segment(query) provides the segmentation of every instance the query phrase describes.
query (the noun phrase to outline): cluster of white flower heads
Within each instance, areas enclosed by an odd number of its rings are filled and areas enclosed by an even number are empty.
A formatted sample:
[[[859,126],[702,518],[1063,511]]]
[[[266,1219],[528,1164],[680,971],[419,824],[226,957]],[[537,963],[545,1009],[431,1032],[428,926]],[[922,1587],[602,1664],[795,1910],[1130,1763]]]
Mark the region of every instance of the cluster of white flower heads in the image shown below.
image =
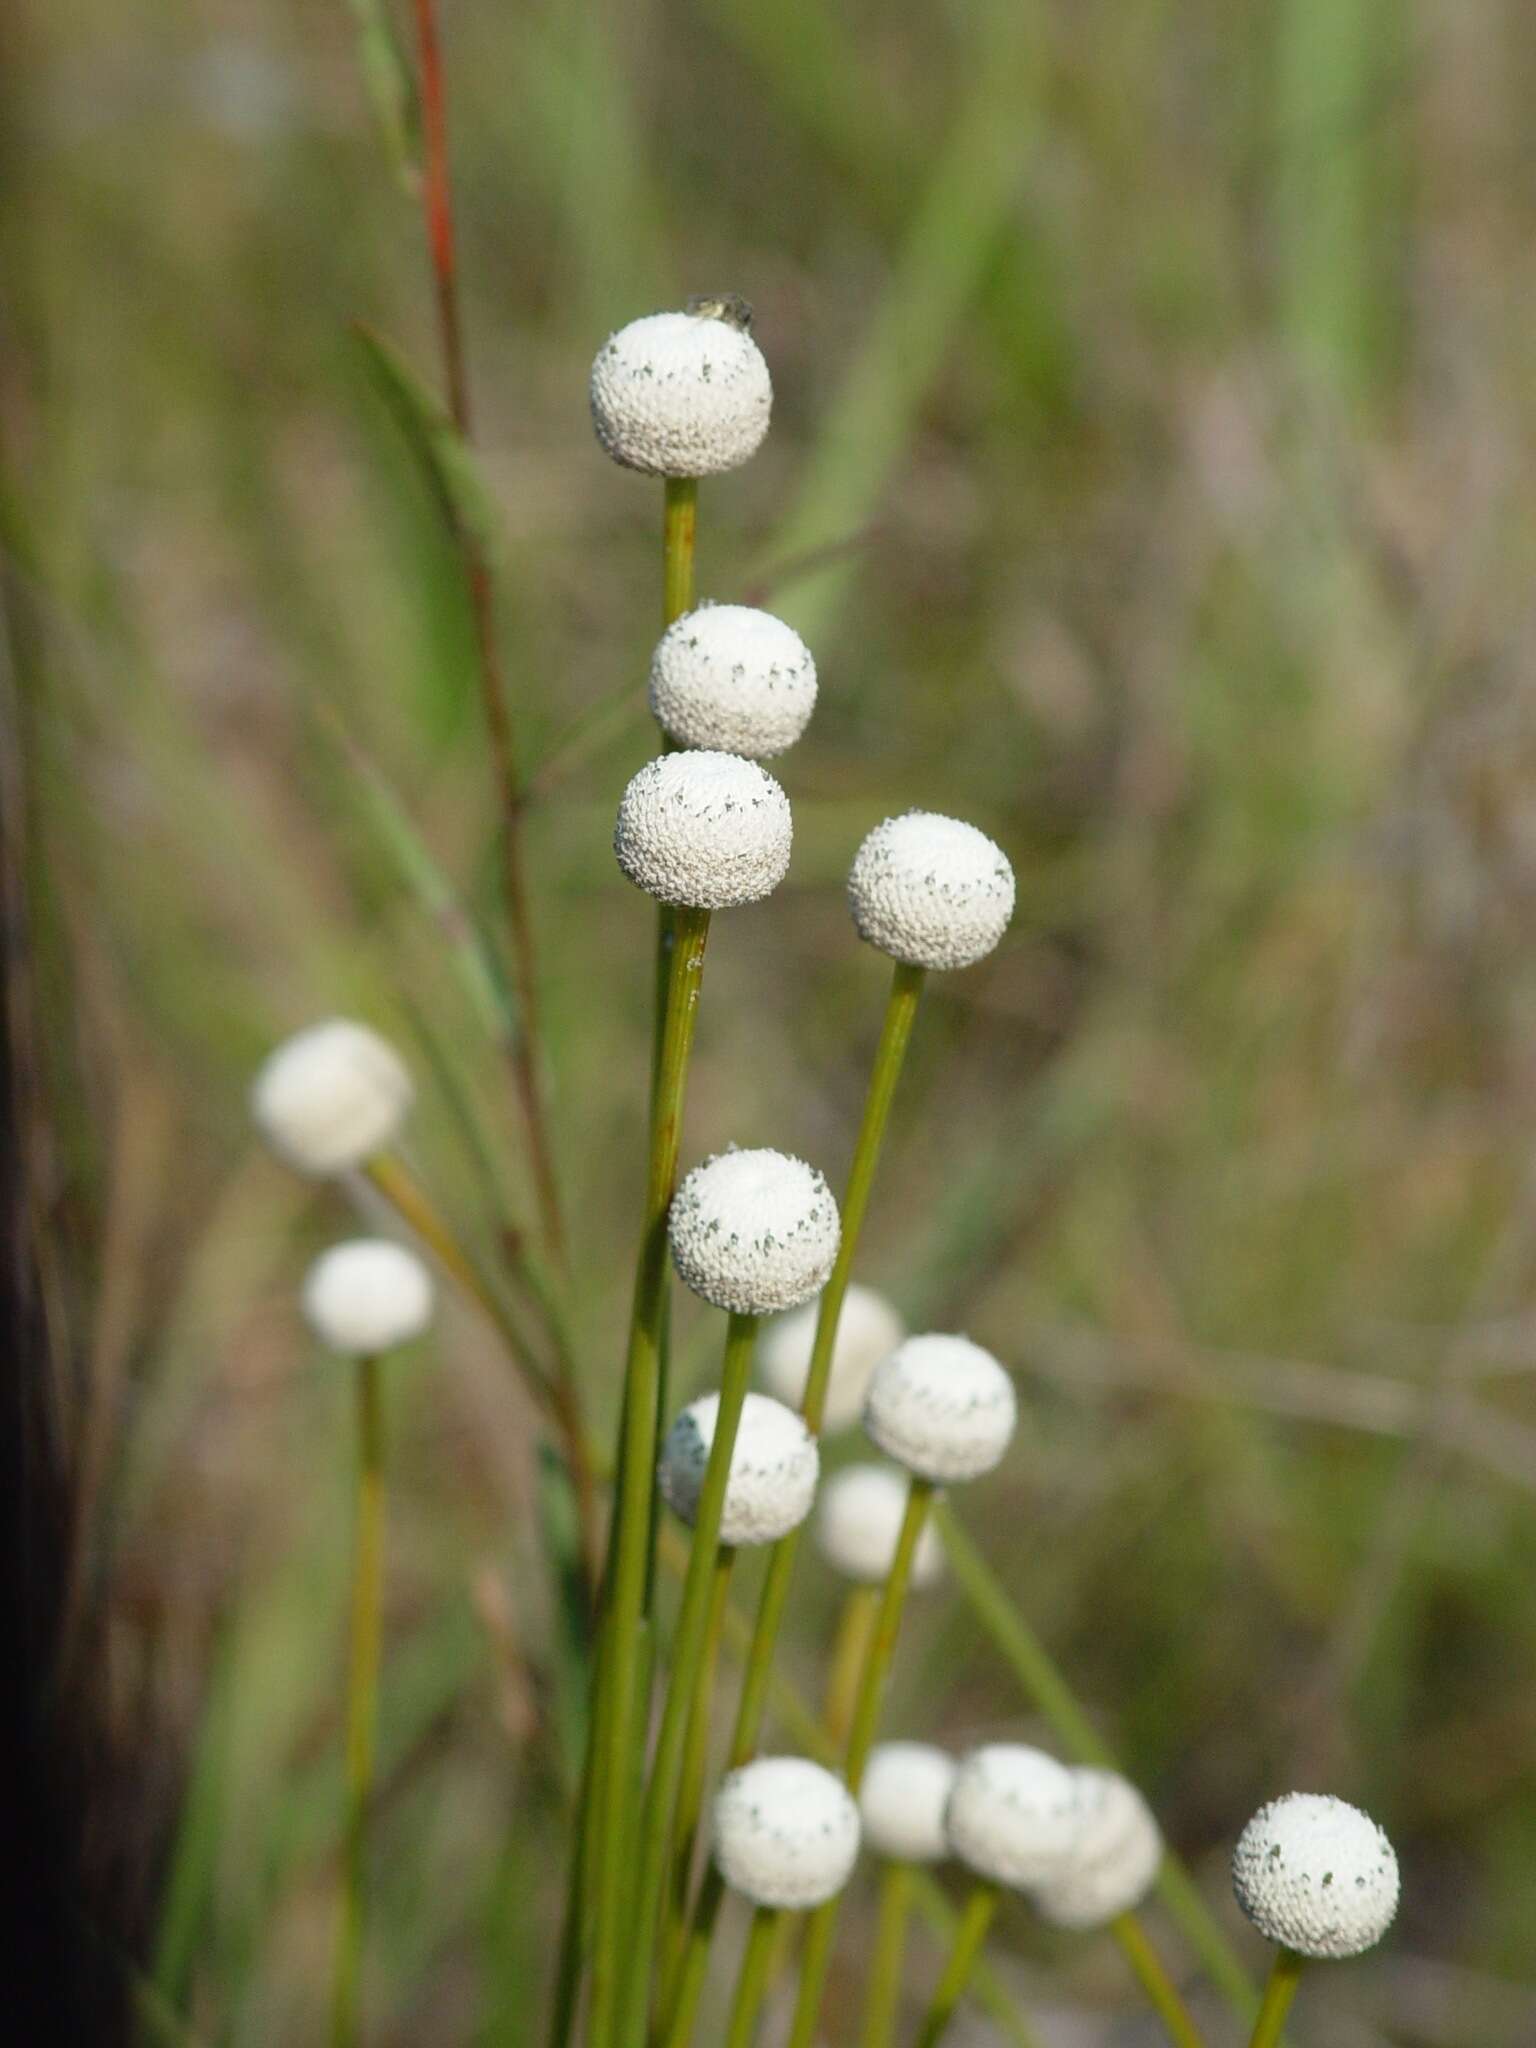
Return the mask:
[[[772,893],[788,869],[793,833],[791,809],[782,787],[755,763],[729,753],[698,749],[659,756],[636,773],[623,793],[615,826],[614,849],[620,868],[635,885],[663,903],[714,910],[755,902]]]
[[[694,478],[728,472],[749,460],[767,434],[773,391],[767,364],[752,337],[728,321],[692,312],[662,312],[635,320],[608,337],[599,350],[592,367],[589,396],[594,429],[605,452],[623,466],[649,475]]]
[[[338,1244],[321,1255],[310,1267],[301,1293],[304,1313],[317,1338],[330,1350],[349,1357],[376,1356],[416,1339],[429,1325],[433,1309],[432,1279],[422,1261],[406,1247],[387,1239],[357,1239]]]
[[[848,896],[855,925],[862,938],[902,963],[929,969],[959,969],[975,963],[994,950],[1011,920],[1016,892],[1012,867],[999,847],[975,827],[934,813],[913,811],[881,822],[862,842],[849,875]]]
[[[1116,1772],[1080,1766],[1069,1771],[1077,1789],[1079,1820],[1073,1843],[1064,1862],[1033,1895],[1037,1910],[1053,1925],[1078,1931],[1099,1927],[1134,1909],[1150,1890],[1162,1858],[1162,1838],[1154,1817],[1138,1789]]]
[[[758,1759],[726,1775],[717,1791],[711,1813],[714,1856],[724,1881],[758,1906],[799,1911],[817,1907],[842,1889],[853,1869],[860,1842],[859,1811],[841,1778],[800,1756]]]
[[[985,1879],[1016,1889],[1033,1890],[1053,1880],[1068,1863],[1082,1822],[1080,1791],[1071,1771],[1040,1750],[1021,1744],[991,1744],[972,1751],[960,1762],[946,1812],[946,1831],[951,1852]]]
[[[392,1047],[368,1026],[334,1017],[302,1030],[276,1047],[257,1072],[250,1095],[251,1114],[266,1143],[289,1165],[306,1176],[327,1177],[353,1170],[392,1144],[413,1102],[414,1088],[406,1067]]]
[[[721,750],[755,759],[767,759],[786,750],[800,738],[814,710],[818,678],[811,652],[791,626],[764,610],[736,604],[707,604],[680,617],[666,631],[653,654],[649,682],[650,709],[663,729],[683,747]]]
[[[860,1419],[869,1382],[878,1363],[901,1343],[906,1328],[896,1309],[878,1291],[856,1284],[848,1285],[839,1316],[821,1426],[823,1436],[854,1426]],[[816,1300],[782,1317],[764,1330],[759,1352],[759,1367],[764,1383],[776,1397],[796,1407],[804,1401],[820,1306]]]
[[[818,1445],[800,1416],[768,1396],[747,1394],[731,1455],[719,1541],[734,1548],[775,1542],[800,1525],[812,1509],[819,1473]],[[694,1401],[679,1414],[664,1439],[658,1477],[663,1495],[676,1514],[691,1525],[695,1520],[715,1434],[720,1396],[713,1392]]]
[[[940,1861],[950,1853],[944,1818],[957,1773],[956,1761],[941,1748],[921,1742],[897,1741],[876,1746],[869,1755],[859,1794],[864,1838],[877,1853],[895,1861],[916,1863]]]
[[[870,1382],[865,1409],[865,1430],[875,1444],[913,1474],[939,1484],[976,1478],[994,1468],[1004,1455],[1017,1423],[1017,1404],[1011,1378],[991,1354],[961,1335],[928,1334],[908,1338],[878,1366]]]
[[[769,1148],[732,1149],[707,1160],[687,1175],[674,1197],[669,1216],[669,1239],[677,1274],[691,1290],[716,1307],[743,1315],[769,1315],[800,1305],[820,1291],[829,1276],[841,1240],[837,1204],[820,1172],[798,1159]]]
[[[884,1464],[860,1463],[844,1467],[828,1480],[819,1497],[814,1534],[822,1555],[839,1573],[860,1583],[881,1585],[889,1574],[906,1509],[910,1481],[907,1474]],[[914,1590],[932,1585],[943,1572],[942,1542],[931,1520],[924,1523],[914,1548],[909,1583]]]
[[[1246,1825],[1233,1853],[1233,1886],[1239,1904],[1264,1937],[1304,1957],[1338,1959],[1356,1956],[1374,1946],[1390,1926],[1398,1906],[1400,1883],[1397,1857],[1385,1832],[1365,1813],[1337,1797],[1296,1792],[1266,1804]]]

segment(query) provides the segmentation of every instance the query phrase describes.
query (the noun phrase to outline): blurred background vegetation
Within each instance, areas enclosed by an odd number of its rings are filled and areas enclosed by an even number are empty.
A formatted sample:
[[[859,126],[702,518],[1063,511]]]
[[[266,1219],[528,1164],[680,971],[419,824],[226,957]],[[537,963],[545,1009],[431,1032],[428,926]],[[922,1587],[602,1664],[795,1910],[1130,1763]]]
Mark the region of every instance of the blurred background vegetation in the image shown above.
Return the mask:
[[[500,526],[500,620],[525,759],[562,1172],[577,1231],[587,1386],[610,1420],[641,1167],[651,920],[608,852],[616,793],[651,746],[642,682],[659,609],[659,491],[602,460],[585,419],[589,358],[609,328],[702,288],[744,291],[776,380],[775,428],[756,462],[702,494],[701,592],[767,599],[812,640],[824,695],[809,737],[782,765],[798,821],[790,884],[716,934],[684,1152],[769,1140],[843,1173],[885,981],[848,927],[840,880],[864,830],[912,802],[974,818],[1009,848],[1021,879],[1017,926],[990,966],[933,990],[862,1261],[914,1322],[966,1328],[1018,1369],[1028,1424],[1006,1470],[961,1506],[1252,1957],[1225,1892],[1224,1855],[1254,1805],[1293,1783],[1356,1797],[1395,1834],[1408,1880],[1398,1935],[1302,2001],[1297,2038],[1349,2047],[1530,2043],[1536,1813],[1536,1326],[1533,555],[1536,17],[1516,0],[949,0],[931,7],[751,0],[579,8],[451,0],[444,10],[472,386]],[[458,974],[422,855],[489,924],[496,916],[488,778],[461,585],[432,492],[354,332],[364,322],[439,381],[418,207],[392,167],[343,0],[21,0],[4,27],[3,539],[9,700],[8,846],[28,885],[11,991],[41,1092],[27,1160],[57,1372],[44,1415],[69,1507],[60,1667],[91,1718],[86,1894],[148,2038],[241,2048],[316,2035],[335,1877],[349,1446],[345,1382],[300,1331],[295,1282],[350,1212],[262,1156],[244,1117],[250,1071],[279,1033],[338,1009],[388,1029],[421,1073],[417,1163],[467,1229],[526,1199],[506,1071]],[[558,1910],[568,1701],[539,1550],[540,1469],[530,1411],[483,1328],[458,1308],[394,1381],[389,1655],[372,1992],[380,2045],[532,2039]],[[886,1727],[953,1743],[1039,1727],[952,1593],[911,1613]],[[1004,1923],[1007,1972],[1053,2045],[1142,2040],[1112,1948],[1045,1939],[1021,1911]],[[814,1688],[833,1596],[804,1569],[790,1667]],[[684,1355],[703,1374],[714,1335],[679,1308]]]

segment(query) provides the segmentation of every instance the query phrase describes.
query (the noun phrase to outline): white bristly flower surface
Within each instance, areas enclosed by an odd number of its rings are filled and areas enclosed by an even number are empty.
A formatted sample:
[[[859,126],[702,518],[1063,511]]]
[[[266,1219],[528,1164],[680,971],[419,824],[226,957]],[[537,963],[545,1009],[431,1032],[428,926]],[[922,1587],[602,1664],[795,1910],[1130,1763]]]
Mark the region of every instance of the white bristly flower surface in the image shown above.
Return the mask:
[[[1233,1853],[1233,1886],[1239,1904],[1264,1937],[1297,1955],[1317,1959],[1344,1959],[1375,1946],[1390,1925],[1398,1907],[1400,1880],[1396,1854],[1385,1832],[1365,1813],[1337,1797],[1295,1792],[1268,1803],[1247,1823]]]
[[[788,800],[779,784],[755,763],[723,751],[697,750],[663,755],[645,765],[630,781],[620,802],[613,845],[620,868],[633,883],[660,902],[711,911],[755,902],[772,893],[787,872],[792,844],[792,818]]]
[[[918,1742],[896,1741],[876,1746],[869,1757],[858,1796],[865,1840],[877,1853],[895,1861],[916,1863],[940,1861],[950,1854],[944,1816],[957,1773],[956,1761],[937,1746]]]
[[[719,1541],[732,1548],[775,1542],[803,1522],[814,1500],[819,1470],[818,1446],[801,1417],[768,1396],[747,1394],[731,1456]],[[688,1405],[674,1421],[663,1443],[659,1479],[664,1498],[681,1519],[691,1524],[695,1518],[714,1437],[720,1396],[713,1392]]]
[[[269,1147],[293,1169],[315,1178],[339,1175],[364,1164],[393,1143],[411,1106],[415,1090],[406,1067],[392,1047],[367,1025],[334,1017],[302,1030],[277,1046],[257,1072],[249,1097],[253,1119]]]
[[[916,1476],[941,1484],[976,1478],[994,1468],[1005,1454],[1016,1424],[1017,1406],[1011,1378],[991,1354],[961,1335],[929,1334],[910,1337],[876,1368],[865,1402],[865,1428],[872,1442]]]
[[[1077,1788],[1081,1819],[1070,1853],[1060,1870],[1033,1895],[1038,1911],[1051,1924],[1076,1931],[1102,1926],[1137,1907],[1155,1880],[1162,1856],[1162,1839],[1155,1819],[1139,1791],[1119,1774],[1098,1768],[1076,1767],[1069,1772]]]
[[[841,1469],[824,1484],[818,1501],[814,1535],[822,1555],[841,1574],[863,1584],[880,1586],[889,1575],[907,1505],[909,1482],[907,1475],[894,1467],[861,1462]],[[914,1549],[909,1584],[914,1591],[934,1584],[943,1569],[942,1542],[932,1522],[925,1522]]]
[[[850,908],[860,936],[898,961],[926,969],[951,970],[972,965],[994,950],[1011,920],[1015,897],[1014,871],[1000,848],[976,827],[938,814],[914,811],[886,820],[871,831],[858,850],[847,882]]]
[[[653,655],[649,683],[650,708],[662,728],[683,747],[722,750],[758,760],[781,754],[799,739],[811,716],[817,697],[817,671],[809,649],[789,625],[766,611],[736,604],[707,604],[678,618],[664,634]]]
[[[1051,1882],[1067,1865],[1083,1818],[1079,1790],[1071,1772],[1045,1753],[1025,1745],[995,1744],[978,1748],[961,1760],[946,1812],[946,1833],[952,1852],[984,1879],[1015,1889],[1033,1889]]]
[[[593,360],[589,400],[594,428],[603,450],[620,465],[655,477],[696,478],[727,472],[748,461],[766,437],[773,392],[767,364],[752,337],[729,322],[690,312],[662,312],[635,320],[608,337]]]
[[[725,1151],[690,1171],[678,1189],[669,1214],[669,1236],[676,1273],[690,1289],[712,1305],[736,1314],[765,1315],[796,1307],[820,1291],[832,1270],[840,1239],[838,1207],[821,1173],[800,1160],[767,1147]]]
[[[840,1778],[800,1756],[758,1759],[726,1775],[714,1800],[712,1827],[715,1860],[727,1885],[759,1906],[800,1911],[816,1907],[843,1889],[856,1861],[860,1838],[859,1811]]]
[[[304,1315],[317,1338],[330,1350],[349,1357],[377,1356],[418,1338],[430,1324],[433,1308],[432,1280],[422,1261],[407,1248],[388,1239],[357,1239],[333,1246],[313,1263],[305,1279],[302,1296]]]
[[[856,1283],[848,1285],[839,1317],[822,1422],[824,1436],[854,1426],[860,1419],[871,1376],[878,1364],[902,1342],[906,1326],[892,1305],[877,1291]],[[788,1404],[799,1406],[806,1390],[820,1302],[811,1302],[765,1327],[759,1348],[759,1369],[767,1390]]]

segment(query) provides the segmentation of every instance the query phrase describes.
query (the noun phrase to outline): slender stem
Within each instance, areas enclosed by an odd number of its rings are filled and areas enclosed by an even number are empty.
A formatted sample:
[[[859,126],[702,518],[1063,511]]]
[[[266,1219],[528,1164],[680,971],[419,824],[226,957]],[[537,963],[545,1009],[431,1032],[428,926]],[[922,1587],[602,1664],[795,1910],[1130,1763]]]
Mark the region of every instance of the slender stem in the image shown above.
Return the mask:
[[[842,1231],[838,1257],[821,1298],[802,1410],[812,1430],[820,1430],[838,1324],[924,980],[923,971],[898,962],[894,969],[841,1209]],[[774,1676],[774,1653],[791,1586],[802,1530],[793,1531],[773,1547],[764,1578],[751,1644],[748,1650],[730,1749],[730,1766],[742,1765],[754,1755]],[[717,1872],[711,1867],[701,1887],[677,1972],[663,2002],[663,2038],[670,2048],[687,2048],[703,1985],[709,1950],[725,1891]]]
[[[935,1492],[932,1483],[915,1476],[910,1479],[906,1508],[856,1691],[843,1773],[850,1792],[856,1795],[873,1741],[894,1651],[914,1554]],[[812,1913],[806,1923],[799,1992],[789,2043],[791,2048],[813,2048],[842,1895],[837,1893]]]
[[[537,965],[522,846],[523,798],[506,686],[496,634],[493,580],[484,553],[462,521],[454,522],[474,631],[483,705],[501,820],[503,883],[521,1025],[513,1050],[514,1083],[527,1136],[535,1194],[548,1249],[558,1264],[565,1264],[566,1243],[543,1093]],[[424,160],[423,198],[427,241],[433,276],[440,343],[452,420],[466,444],[473,436],[462,329],[447,131],[446,88],[434,0],[414,0]]]
[[[753,2039],[769,1978],[775,1942],[782,1916],[779,1911],[759,1906],[754,1913],[742,1961],[725,2040],[725,2048],[749,2048]]]
[[[588,1948],[594,1843],[593,1816],[601,1800],[601,1782],[606,1763],[597,1714],[589,1714],[577,1809],[574,1819],[573,1848],[564,1907],[549,2036],[549,2048],[569,2048],[574,2029],[584,1963]],[[603,1698],[602,1667],[608,1653],[605,1639],[597,1646],[598,1679],[593,1689],[597,1699]]]
[[[698,479],[668,477],[665,482],[663,546],[663,623],[668,627],[680,616],[694,607],[696,584],[695,558],[698,491]]]
[[[1305,1958],[1283,1947],[1276,1952],[1250,2042],[1250,2048],[1277,2048],[1287,2015],[1306,1964]]]
[[[980,1955],[973,1966],[969,1992],[1016,2048],[1042,2048],[1037,2035],[984,1955]],[[947,1943],[953,1941],[960,1917],[940,1886],[925,1868],[914,1871],[914,1894],[917,1907],[937,1935]]]
[[[382,1399],[377,1358],[359,1359],[355,1372],[357,1467],[350,1659],[347,1692],[347,1802],[341,1907],[333,1989],[331,2048],[350,2048],[359,2038],[361,1969],[366,1899],[366,1855],[381,1651],[384,1506]]]
[[[605,1742],[615,1766],[608,1771],[598,1828],[597,1909],[592,2038],[598,2044],[612,2040],[621,1957],[627,1782],[622,1762],[635,1754],[641,1733],[641,1702],[637,1694],[639,1633],[648,1576],[654,1445],[659,1384],[659,1343],[667,1266],[667,1216],[675,1186],[684,1090],[701,985],[709,922],[709,912],[682,907],[677,911],[656,1103],[652,1124],[644,1219],[628,1344],[613,1572],[605,1624],[612,1645],[604,1689],[610,1694]]]
[[[973,1889],[963,1910],[948,1960],[913,2048],[936,2048],[969,1982],[996,1909],[999,1894],[995,1885],[980,1883]]]
[[[980,1624],[1014,1672],[1032,1702],[1076,1761],[1116,1769],[1114,1757],[1095,1731],[1065,1679],[989,1567],[984,1556],[946,1503],[940,1502],[934,1512],[954,1578]],[[1257,2007],[1257,1995],[1247,1974],[1187,1869],[1172,1852],[1166,1850],[1156,1883],[1157,1893],[1224,1997],[1240,2016],[1250,2020]]]
[[[908,1863],[893,1860],[885,1864],[881,1877],[875,1946],[870,1968],[861,2048],[892,2048],[899,2005],[907,1926],[913,1890],[913,1867]]]
[[[664,1972],[669,1973],[676,1963],[679,1943],[685,1923],[708,1760],[710,1725],[710,1706],[729,1601],[729,1592],[736,1552],[724,1544],[717,1550],[712,1579],[704,1650],[693,1689],[677,1802],[672,1824],[669,1857],[671,1874],[665,1938],[662,1950]]]
[[[624,1974],[619,2038],[633,2048],[644,2042],[649,2008],[649,1985],[665,1884],[672,1817],[681,1781],[689,1718],[705,1651],[719,1537],[737,1431],[748,1388],[758,1318],[734,1313],[730,1318],[714,1433],[695,1515],[692,1543],[672,1652],[671,1669],[640,1826],[634,1906],[627,1933],[629,1964]]]
[[[830,1659],[821,1721],[829,1739],[839,1752],[846,1744],[850,1730],[855,1693],[879,1607],[880,1593],[876,1586],[861,1585],[850,1588],[844,1602]]]
[[[1111,1930],[1122,1948],[1149,2001],[1157,2013],[1174,2048],[1205,2048],[1201,2034],[1136,1914],[1128,1912],[1117,1917],[1111,1924]]]

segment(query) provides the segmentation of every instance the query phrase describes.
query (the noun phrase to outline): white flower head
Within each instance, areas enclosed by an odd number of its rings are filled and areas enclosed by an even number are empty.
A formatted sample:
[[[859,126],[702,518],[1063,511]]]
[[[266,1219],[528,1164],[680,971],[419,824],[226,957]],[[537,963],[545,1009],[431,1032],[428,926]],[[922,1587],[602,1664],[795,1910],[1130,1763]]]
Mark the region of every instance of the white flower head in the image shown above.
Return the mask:
[[[875,1444],[912,1473],[939,1484],[980,1477],[998,1464],[1008,1447],[1018,1418],[1011,1377],[991,1354],[961,1335],[930,1334],[908,1338],[875,1369],[866,1398],[865,1429]]]
[[[332,1017],[288,1037],[270,1053],[255,1076],[250,1095],[251,1115],[266,1142],[285,1162],[301,1173],[317,1177],[338,1175],[361,1165],[393,1142],[414,1098],[411,1077],[395,1050],[369,1027],[346,1019]]]
[[[847,1288],[838,1322],[822,1423],[822,1435],[854,1426],[861,1416],[869,1382],[878,1363],[900,1344],[906,1327],[894,1307],[877,1291],[853,1283]],[[763,1333],[759,1351],[760,1374],[769,1391],[790,1405],[801,1406],[806,1389],[820,1303],[813,1301],[773,1322]]]
[[[727,1885],[760,1906],[798,1911],[818,1906],[843,1888],[856,1860],[860,1837],[859,1811],[842,1780],[815,1763],[797,1756],[758,1759],[728,1774],[721,1783],[713,1804],[712,1829],[715,1861]]]
[[[910,1483],[908,1474],[890,1466],[859,1462],[835,1473],[822,1489],[817,1509],[815,1537],[822,1554],[840,1574],[865,1584],[882,1584],[889,1574],[905,1512]],[[910,1586],[917,1590],[935,1583],[942,1571],[943,1556],[941,1540],[931,1521],[926,1521],[919,1535],[911,1563]]]
[[[798,741],[811,716],[817,697],[817,673],[809,650],[790,626],[766,611],[737,604],[707,604],[678,618],[665,632],[653,655],[649,685],[650,709],[665,731],[683,747],[722,750],[758,760],[777,755]]]
[[[951,1851],[982,1877],[1015,1889],[1032,1889],[1050,1882],[1067,1865],[1082,1819],[1079,1788],[1071,1772],[1044,1752],[1022,1744],[994,1744],[980,1747],[961,1760],[946,1812],[946,1831]]]
[[[1268,1803],[1246,1824],[1233,1856],[1233,1884],[1238,1903],[1265,1938],[1305,1957],[1339,1959],[1355,1956],[1374,1946],[1390,1926],[1398,1906],[1400,1883],[1397,1855],[1384,1831],[1368,1815],[1337,1797],[1297,1792]]]
[[[818,1445],[800,1416],[765,1395],[747,1394],[732,1451],[719,1541],[732,1548],[777,1542],[805,1519],[814,1500],[819,1471]],[[663,1441],[659,1472],[660,1489],[671,1508],[689,1525],[695,1521],[717,1423],[720,1396],[713,1392],[694,1401],[679,1414]]]
[[[422,1261],[409,1249],[388,1239],[358,1239],[335,1245],[314,1261],[305,1279],[302,1296],[304,1314],[316,1336],[329,1349],[343,1356],[374,1357],[418,1338],[431,1322],[434,1294],[431,1278]]]
[[[769,1148],[732,1149],[710,1158],[687,1174],[673,1199],[667,1228],[677,1274],[691,1290],[716,1307],[744,1315],[768,1315],[796,1306],[818,1293],[829,1276],[841,1240],[838,1207],[821,1173],[801,1160]]]
[[[927,1743],[899,1741],[878,1745],[870,1752],[859,1795],[864,1838],[877,1853],[900,1862],[930,1862],[944,1859],[950,1852],[943,1819],[957,1773],[957,1763],[943,1750]]]
[[[713,910],[755,902],[772,893],[787,871],[793,841],[790,805],[780,785],[755,763],[729,753],[697,749],[659,756],[636,773],[623,793],[615,826],[614,849],[621,869],[634,884],[661,902]]]
[[[605,452],[623,466],[650,475],[689,478],[728,472],[746,462],[765,439],[771,411],[772,389],[767,363],[750,335],[729,321],[689,312],[662,312],[635,320],[608,337],[595,357],[590,380],[591,413],[597,437]]]
[[[1135,1908],[1149,1891],[1161,1863],[1163,1844],[1157,1823],[1140,1792],[1123,1776],[1103,1769],[1078,1767],[1069,1772],[1077,1785],[1081,1815],[1079,1828],[1066,1863],[1033,1897],[1039,1912],[1050,1924],[1079,1931],[1102,1926]]]
[[[1014,908],[1015,885],[1012,867],[1000,848],[976,827],[935,813],[912,811],[884,821],[868,834],[858,850],[849,877],[848,896],[855,925],[862,938],[899,961],[928,969],[957,969],[976,963],[994,949],[1008,926]]]

